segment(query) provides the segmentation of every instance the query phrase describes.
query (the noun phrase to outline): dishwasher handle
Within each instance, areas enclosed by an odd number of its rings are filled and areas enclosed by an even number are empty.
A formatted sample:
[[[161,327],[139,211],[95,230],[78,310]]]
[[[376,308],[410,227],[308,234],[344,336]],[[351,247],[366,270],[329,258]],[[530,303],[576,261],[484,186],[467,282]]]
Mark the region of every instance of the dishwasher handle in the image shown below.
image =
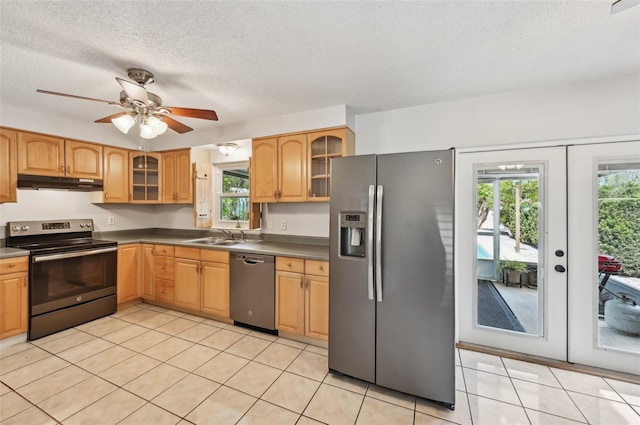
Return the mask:
[[[249,265],[262,264],[266,262],[264,258],[261,256],[244,255],[240,254],[235,254],[237,255],[233,255],[233,259],[243,261],[244,264]]]

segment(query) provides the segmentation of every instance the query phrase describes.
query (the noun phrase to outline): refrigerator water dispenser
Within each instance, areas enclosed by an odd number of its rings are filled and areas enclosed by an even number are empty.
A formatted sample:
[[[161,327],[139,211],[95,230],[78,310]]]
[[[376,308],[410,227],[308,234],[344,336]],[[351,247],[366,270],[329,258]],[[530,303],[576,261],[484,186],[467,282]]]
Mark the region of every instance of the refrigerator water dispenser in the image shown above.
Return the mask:
[[[339,234],[340,256],[365,259],[365,223],[366,216],[365,212],[344,211],[339,214],[340,228]]]

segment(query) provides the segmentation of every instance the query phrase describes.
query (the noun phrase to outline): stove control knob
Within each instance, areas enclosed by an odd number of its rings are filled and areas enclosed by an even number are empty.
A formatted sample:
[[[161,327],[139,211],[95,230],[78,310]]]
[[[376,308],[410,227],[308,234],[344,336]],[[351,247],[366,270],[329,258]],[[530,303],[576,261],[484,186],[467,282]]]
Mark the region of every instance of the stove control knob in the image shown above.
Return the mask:
[[[22,230],[24,231],[28,231],[29,230],[29,226],[22,226]]]
[[[80,223],[80,227],[83,228],[84,228],[85,224],[84,226],[84,223]]]
[[[90,228],[91,226],[91,222],[88,222],[85,224],[87,228]]]
[[[18,231],[22,228],[19,226],[15,226],[11,229],[14,231]]]

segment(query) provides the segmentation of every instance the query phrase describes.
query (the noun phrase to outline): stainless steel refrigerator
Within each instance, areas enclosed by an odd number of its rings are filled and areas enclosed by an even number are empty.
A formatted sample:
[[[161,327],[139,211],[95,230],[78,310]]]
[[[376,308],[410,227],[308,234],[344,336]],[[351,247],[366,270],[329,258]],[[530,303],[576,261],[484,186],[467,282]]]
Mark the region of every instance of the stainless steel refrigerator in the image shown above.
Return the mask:
[[[455,402],[453,247],[454,234],[453,217],[453,190],[454,150],[358,156],[331,159],[329,330],[329,369],[385,387],[440,402],[453,409]]]

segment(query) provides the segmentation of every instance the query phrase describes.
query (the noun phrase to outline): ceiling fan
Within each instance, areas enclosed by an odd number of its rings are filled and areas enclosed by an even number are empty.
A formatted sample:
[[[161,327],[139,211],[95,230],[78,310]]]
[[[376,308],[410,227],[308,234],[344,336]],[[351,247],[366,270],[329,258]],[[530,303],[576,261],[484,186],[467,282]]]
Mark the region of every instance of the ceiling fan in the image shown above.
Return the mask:
[[[181,134],[194,130],[174,119],[169,115],[218,121],[217,114],[212,110],[197,109],[178,107],[163,106],[161,98],[145,89],[145,85],[155,82],[155,76],[149,71],[137,68],[131,68],[127,70],[129,76],[135,83],[115,76],[123,90],[120,94],[119,102],[115,102],[38,89],[38,93],[68,97],[105,103],[120,108],[121,112],[96,120],[97,123],[112,123],[121,131],[126,134],[136,122],[140,124],[140,138],[151,139],[165,132],[167,128]]]

